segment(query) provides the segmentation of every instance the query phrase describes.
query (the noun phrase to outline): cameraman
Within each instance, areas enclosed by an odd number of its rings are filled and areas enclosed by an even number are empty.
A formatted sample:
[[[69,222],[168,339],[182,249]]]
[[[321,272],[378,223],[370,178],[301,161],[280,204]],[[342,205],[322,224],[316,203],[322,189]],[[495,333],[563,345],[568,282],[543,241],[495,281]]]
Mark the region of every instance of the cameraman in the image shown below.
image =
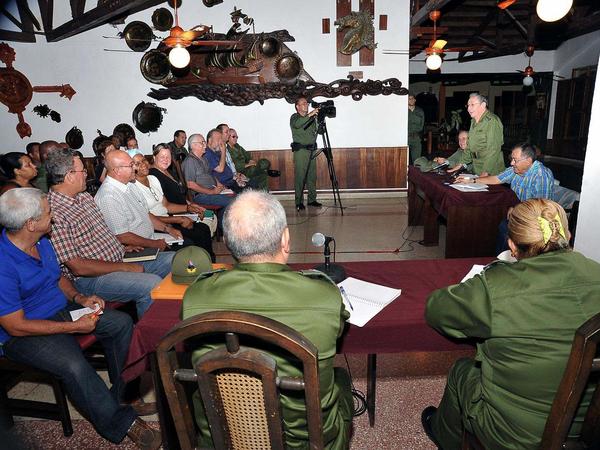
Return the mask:
[[[294,164],[295,184],[295,197],[296,209],[299,211],[306,209],[303,202],[303,182],[306,176],[306,185],[308,192],[308,206],[319,207],[323,205],[317,201],[316,184],[316,161],[311,159],[312,151],[316,150],[317,126],[316,120],[314,117],[319,112],[319,108],[315,108],[309,114],[308,109],[308,102],[305,97],[301,97],[296,100],[295,106],[296,112],[290,117],[290,124],[293,140],[292,147]]]

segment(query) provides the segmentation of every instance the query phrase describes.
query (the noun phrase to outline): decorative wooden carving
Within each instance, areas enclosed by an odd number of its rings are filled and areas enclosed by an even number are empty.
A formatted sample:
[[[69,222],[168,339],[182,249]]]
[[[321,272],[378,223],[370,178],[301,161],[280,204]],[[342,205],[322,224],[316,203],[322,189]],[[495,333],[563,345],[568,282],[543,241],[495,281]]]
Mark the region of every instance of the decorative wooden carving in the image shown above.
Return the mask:
[[[334,25],[338,26],[338,31],[344,31],[344,35],[342,47],[338,52],[348,55],[355,53],[365,46],[373,50],[376,46],[373,40],[373,16],[366,12],[351,12],[350,14],[335,21]]]
[[[336,46],[337,66],[351,66],[352,62],[352,56],[349,54],[345,54],[340,51],[343,48],[344,34],[342,30],[338,29],[336,33]],[[351,12],[351,0],[336,0],[336,21],[350,14]]]
[[[57,86],[36,86],[32,87],[27,77],[23,74],[13,68],[13,64],[16,54],[13,48],[5,43],[0,43],[0,60],[7,66],[4,68],[0,68],[0,101],[8,107],[8,111],[18,115],[19,122],[16,128],[20,137],[31,136],[31,127],[24,120],[23,112],[31,100],[34,92],[59,92],[61,97],[65,97],[69,99],[76,93],[69,84]]]

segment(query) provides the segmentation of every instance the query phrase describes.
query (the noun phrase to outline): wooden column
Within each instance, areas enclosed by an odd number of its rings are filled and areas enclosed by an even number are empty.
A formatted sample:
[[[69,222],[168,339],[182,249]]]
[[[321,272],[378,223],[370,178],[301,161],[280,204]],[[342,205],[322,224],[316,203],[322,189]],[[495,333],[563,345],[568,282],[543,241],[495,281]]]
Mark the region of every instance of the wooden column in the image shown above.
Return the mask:
[[[364,47],[359,50],[359,66],[374,66],[374,50]],[[372,16],[374,16],[374,0],[360,0],[359,4],[359,8],[360,12],[366,12]],[[374,40],[374,31],[372,37]]]
[[[336,44],[337,66],[351,66],[352,60],[352,55],[345,55],[340,52],[343,46],[344,32],[340,32],[339,29],[336,33]],[[351,13],[351,0],[336,0],[336,19],[339,19],[348,15]]]

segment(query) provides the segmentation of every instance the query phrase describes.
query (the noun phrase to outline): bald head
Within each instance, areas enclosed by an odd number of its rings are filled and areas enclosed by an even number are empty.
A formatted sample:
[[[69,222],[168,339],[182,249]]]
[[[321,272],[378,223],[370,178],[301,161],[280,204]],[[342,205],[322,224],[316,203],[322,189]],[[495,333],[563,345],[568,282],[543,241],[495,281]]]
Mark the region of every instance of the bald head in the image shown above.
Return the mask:
[[[133,168],[133,160],[125,151],[119,150],[114,150],[105,155],[105,166],[107,171],[107,175],[125,184],[135,179],[135,174]]]
[[[229,205],[225,212],[223,224],[225,240],[228,248],[236,259],[241,262],[272,262],[285,263],[289,255],[289,233],[286,220],[285,212],[281,204],[271,195],[262,191],[254,191],[250,190],[238,195],[234,201]]]

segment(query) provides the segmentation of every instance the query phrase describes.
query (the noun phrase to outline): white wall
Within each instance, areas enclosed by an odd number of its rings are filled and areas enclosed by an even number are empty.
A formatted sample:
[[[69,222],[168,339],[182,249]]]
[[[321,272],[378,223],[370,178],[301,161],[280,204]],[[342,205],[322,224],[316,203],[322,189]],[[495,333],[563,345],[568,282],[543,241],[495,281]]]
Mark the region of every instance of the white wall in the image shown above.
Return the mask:
[[[0,105],[0,132],[3,142],[0,152],[22,151],[28,142],[49,139],[63,140],[67,131],[76,124],[82,131],[86,142],[81,150],[85,155],[92,155],[91,144],[98,128],[105,134],[111,134],[114,125],[122,122],[131,123],[131,112],[140,101],[155,101],[146,96],[152,87],[161,87],[147,82],[139,72],[139,62],[144,53],[104,52],[103,48],[127,50],[124,40],[105,39],[101,36],[114,36],[125,27],[106,25],[50,45],[40,36],[35,44],[8,43],[17,51],[15,68],[27,75],[33,85],[71,84],[77,93],[70,102],[56,94],[35,94],[24,115],[34,132],[31,138],[20,139],[15,130],[18,118]],[[180,11],[180,23],[185,29],[201,23],[215,26],[216,32],[226,32],[231,24],[230,15],[234,5],[255,19],[257,32],[287,29],[296,40],[287,44],[302,57],[305,70],[317,81],[327,83],[347,76],[349,71],[361,70],[365,74],[363,80],[397,77],[404,85],[408,86],[408,56],[381,54],[383,48],[408,48],[409,30],[409,2],[376,1],[375,24],[377,28],[379,14],[388,14],[388,31],[375,31],[376,43],[375,66],[359,66],[357,53],[351,67],[337,67],[335,44],[335,2],[309,0],[300,4],[290,1],[264,0],[260,2],[249,0],[235,0],[208,9],[199,1],[185,1]],[[138,134],[140,147],[148,152],[154,143],[171,140],[173,131],[180,128],[204,133],[220,122],[227,122],[238,130],[241,144],[250,149],[286,149],[291,141],[289,118],[295,108],[283,99],[269,99],[262,106],[256,102],[246,107],[225,106],[219,102],[203,102],[193,97],[176,101],[168,100],[155,102],[168,110],[158,131],[149,135]],[[406,95],[365,97],[357,103],[348,97],[336,97],[337,118],[327,120],[332,147],[389,146],[406,146]],[[37,116],[31,109],[38,104],[45,104],[61,113],[63,121],[59,124]],[[62,23],[58,17],[67,19],[69,2],[55,2],[55,25]],[[127,18],[127,22],[141,20],[151,24],[150,18],[155,7]],[[331,18],[332,33],[321,34],[321,18]],[[35,15],[40,18],[36,2],[30,2]],[[358,0],[353,0],[352,9],[358,10]]]
[[[600,152],[596,150],[600,147],[600,76],[597,76],[595,86],[587,148],[582,184],[582,188],[578,218],[577,231],[574,248],[589,257],[600,262],[600,240],[597,235],[600,228],[600,210],[597,206],[597,200],[600,195],[600,186],[597,182],[600,178]]]

